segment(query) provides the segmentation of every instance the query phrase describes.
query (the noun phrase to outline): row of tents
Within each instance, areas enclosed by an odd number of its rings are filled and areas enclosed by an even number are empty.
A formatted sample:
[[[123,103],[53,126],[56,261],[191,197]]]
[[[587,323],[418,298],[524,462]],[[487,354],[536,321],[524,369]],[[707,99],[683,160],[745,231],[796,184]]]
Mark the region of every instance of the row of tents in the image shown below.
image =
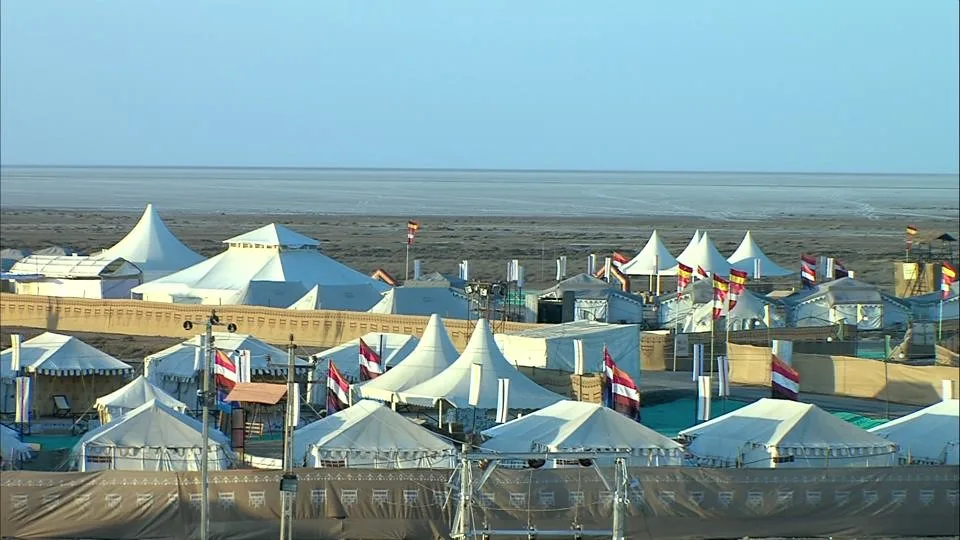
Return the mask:
[[[797,273],[780,266],[767,256],[754,239],[751,231],[747,231],[739,246],[730,257],[724,257],[720,252],[707,232],[697,230],[686,247],[679,256],[674,257],[665,245],[658,231],[654,230],[644,247],[633,258],[619,266],[620,271],[629,276],[668,276],[678,274],[678,263],[692,268],[695,272],[698,268],[712,275],[728,276],[731,269],[743,270],[753,279],[764,277],[782,277]]]

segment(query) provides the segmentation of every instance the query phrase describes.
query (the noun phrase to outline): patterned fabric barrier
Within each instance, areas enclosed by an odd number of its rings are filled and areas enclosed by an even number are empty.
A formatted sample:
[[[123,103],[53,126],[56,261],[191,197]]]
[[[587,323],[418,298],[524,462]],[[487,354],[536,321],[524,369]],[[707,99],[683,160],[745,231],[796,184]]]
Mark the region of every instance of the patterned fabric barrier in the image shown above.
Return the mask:
[[[871,535],[948,536],[960,534],[958,511],[960,468],[952,466],[869,469],[820,469],[770,470],[671,468],[630,470],[626,537],[634,539],[674,539],[700,537]],[[0,535],[21,538],[185,539],[198,537],[200,475],[193,473],[128,473],[109,471],[94,473],[3,472],[0,476]],[[448,472],[436,470],[330,470],[299,470],[295,537],[342,539],[447,538],[456,500],[447,488]],[[521,471],[497,470],[480,490],[472,511],[477,528],[567,530],[576,522],[591,530],[611,529],[612,495],[591,467],[553,470]],[[212,537],[222,539],[275,538],[279,532],[280,474],[246,470],[211,473],[210,499]],[[612,484],[612,470],[603,471]]]

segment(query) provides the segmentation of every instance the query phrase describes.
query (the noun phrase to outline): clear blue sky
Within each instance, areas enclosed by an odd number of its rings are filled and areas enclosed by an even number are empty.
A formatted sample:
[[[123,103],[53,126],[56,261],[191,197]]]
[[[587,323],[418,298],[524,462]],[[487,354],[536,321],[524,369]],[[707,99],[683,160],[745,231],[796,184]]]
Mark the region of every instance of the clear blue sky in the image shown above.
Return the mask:
[[[303,166],[886,172],[956,172],[960,170],[958,0],[566,1],[562,0],[392,1],[62,1],[0,0],[0,138],[1,163],[50,165]]]

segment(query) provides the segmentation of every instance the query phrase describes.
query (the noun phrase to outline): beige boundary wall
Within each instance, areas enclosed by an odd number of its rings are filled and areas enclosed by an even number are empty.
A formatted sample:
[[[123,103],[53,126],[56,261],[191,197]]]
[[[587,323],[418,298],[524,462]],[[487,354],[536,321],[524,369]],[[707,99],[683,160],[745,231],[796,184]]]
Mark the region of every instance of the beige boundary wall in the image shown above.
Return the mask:
[[[792,365],[800,374],[800,392],[866,398],[888,399],[892,402],[919,405],[929,405],[941,400],[943,379],[957,381],[960,376],[960,370],[954,367],[940,366],[917,366],[845,356],[794,353]],[[771,347],[731,344],[730,348],[731,382],[739,384],[769,386],[771,378]]]
[[[332,347],[371,332],[386,332],[422,335],[428,317],[372,314],[368,313],[324,310],[302,311],[254,306],[206,306],[149,302],[134,300],[105,300],[51,297],[0,293],[0,321],[2,325],[45,329],[51,331],[64,331],[170,337],[186,339],[198,333],[197,327],[188,333],[182,326],[184,321],[203,321],[215,307],[222,323],[236,323],[238,333],[251,334],[270,343],[286,343],[291,333],[299,345],[319,347]],[[466,345],[476,321],[444,320],[446,327],[455,345],[461,350]],[[498,321],[493,323],[497,332],[512,332],[541,325]]]

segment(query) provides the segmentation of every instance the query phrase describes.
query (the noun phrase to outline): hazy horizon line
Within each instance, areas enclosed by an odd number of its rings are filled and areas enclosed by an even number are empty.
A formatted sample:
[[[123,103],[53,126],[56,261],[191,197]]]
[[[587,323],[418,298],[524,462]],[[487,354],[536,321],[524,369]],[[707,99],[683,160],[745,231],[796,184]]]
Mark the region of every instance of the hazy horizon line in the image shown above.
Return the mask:
[[[0,164],[0,170],[5,169],[130,169],[153,170],[165,169],[174,170],[264,170],[329,171],[436,172],[479,173],[573,173],[628,174],[730,174],[761,175],[784,174],[803,176],[830,175],[841,176],[960,176],[960,171],[952,172],[877,172],[793,171],[785,170],[773,171],[729,170],[652,170],[630,169],[561,169],[539,168],[467,168],[445,167],[367,167],[345,166],[270,166],[174,165],[77,165]]]

